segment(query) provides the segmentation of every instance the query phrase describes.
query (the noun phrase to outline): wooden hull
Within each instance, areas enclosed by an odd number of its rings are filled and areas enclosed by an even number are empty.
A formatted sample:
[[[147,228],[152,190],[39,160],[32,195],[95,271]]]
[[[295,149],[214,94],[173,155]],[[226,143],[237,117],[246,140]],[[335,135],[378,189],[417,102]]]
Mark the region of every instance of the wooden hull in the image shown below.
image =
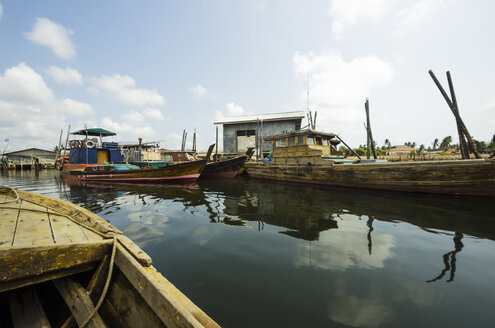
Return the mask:
[[[83,171],[71,171],[71,174],[76,176],[83,181],[119,182],[139,182],[154,183],[191,181],[195,181],[200,175],[207,161],[194,161],[192,162],[188,162],[173,164],[163,167],[154,167],[119,171],[110,169],[109,167],[97,166],[87,168]]]
[[[29,326],[58,327],[80,326],[90,317],[89,327],[198,327],[220,327],[195,305],[152,266],[150,257],[117,229],[91,212],[63,200],[0,186],[0,284],[0,326],[25,327]],[[101,308],[94,307],[101,302]]]
[[[249,162],[245,164],[245,168],[250,177],[287,181],[311,183],[345,187],[413,192],[466,195],[495,197],[495,160],[480,160],[442,161],[407,162],[389,163],[347,164],[319,165],[276,165],[268,163],[257,163]]]
[[[231,178],[235,177],[238,173],[240,169],[244,164],[248,156],[240,156],[232,159],[216,162],[206,164],[201,174],[200,178]]]

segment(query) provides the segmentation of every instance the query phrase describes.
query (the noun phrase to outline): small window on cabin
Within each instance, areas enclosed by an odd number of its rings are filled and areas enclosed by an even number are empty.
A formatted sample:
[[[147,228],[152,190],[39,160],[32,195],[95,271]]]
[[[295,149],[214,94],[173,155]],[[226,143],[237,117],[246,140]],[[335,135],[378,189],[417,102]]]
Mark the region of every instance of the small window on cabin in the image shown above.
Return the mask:
[[[323,145],[325,146],[329,146],[329,140],[328,139],[324,139],[323,141]]]
[[[314,138],[312,137],[307,137],[307,144],[309,145],[313,145],[314,143]]]
[[[303,145],[304,143],[304,137],[302,136],[298,136],[298,143],[299,145]]]
[[[255,130],[246,130],[247,137],[248,136],[254,136],[255,134]]]
[[[283,138],[285,139],[277,139],[276,142],[276,147],[285,147],[286,145],[286,140],[288,139]]]
[[[246,136],[246,131],[244,130],[238,130],[237,132],[237,136]]]
[[[314,138],[316,139],[316,144],[319,145],[323,145],[322,137],[318,137]]]
[[[289,137],[288,140],[288,145],[290,146],[295,145],[295,137]]]

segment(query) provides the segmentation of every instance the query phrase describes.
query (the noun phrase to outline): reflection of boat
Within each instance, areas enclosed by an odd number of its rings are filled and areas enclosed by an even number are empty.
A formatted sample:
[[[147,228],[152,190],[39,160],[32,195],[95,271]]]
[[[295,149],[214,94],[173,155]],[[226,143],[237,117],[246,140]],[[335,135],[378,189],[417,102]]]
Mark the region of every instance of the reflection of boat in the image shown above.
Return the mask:
[[[114,227],[91,212],[62,200],[0,186],[0,203],[2,232],[0,236],[0,293],[0,300],[10,303],[10,317],[0,316],[0,326],[27,326],[28,321],[43,326],[84,326],[88,321],[90,326],[143,327],[179,326],[196,327],[218,327],[218,325],[159,273],[151,264],[151,259],[137,246]]]
[[[245,164],[246,172],[253,178],[273,179],[278,180],[370,189],[377,189],[401,191],[484,196],[495,197],[495,160],[488,159],[470,160],[442,161],[400,162],[389,163],[385,162],[363,163],[348,161],[339,158],[332,145],[339,141],[333,139],[337,135],[306,130],[272,136],[264,139],[273,141],[273,160],[266,162],[249,162]]]

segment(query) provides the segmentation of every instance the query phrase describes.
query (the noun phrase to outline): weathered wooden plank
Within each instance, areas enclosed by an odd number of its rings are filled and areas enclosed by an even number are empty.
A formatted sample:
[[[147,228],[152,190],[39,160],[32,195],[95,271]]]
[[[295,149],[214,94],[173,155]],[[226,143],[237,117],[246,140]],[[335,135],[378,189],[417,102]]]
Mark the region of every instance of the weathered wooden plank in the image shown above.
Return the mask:
[[[16,230],[13,241],[13,246],[38,245],[48,245],[54,243],[51,227],[48,215],[45,208],[23,201],[22,200],[21,209],[18,217]],[[23,211],[22,208],[26,208],[40,210],[40,212],[27,211]]]
[[[69,278],[55,279],[53,283],[68,306],[78,325],[83,324],[93,312],[95,308],[89,296],[84,288],[77,282]],[[98,313],[96,313],[86,327],[106,327],[106,326]]]
[[[55,279],[71,276],[75,274],[92,270],[96,267],[96,262],[92,262],[74,266],[69,268],[46,273],[42,275],[28,277],[6,282],[0,282],[0,293],[7,291],[37,284]]]
[[[51,222],[55,243],[59,244],[63,243],[80,242],[87,242],[100,240],[104,239],[102,237],[91,231],[72,221],[65,217],[53,214],[48,214]]]
[[[0,208],[0,247],[9,247],[12,245],[16,224],[18,213],[18,211],[11,209],[4,209]]]
[[[152,259],[140,248],[130,239],[126,236],[122,235],[118,237],[119,241],[124,248],[131,253],[134,258],[143,266],[147,267],[151,265],[152,261]]]
[[[93,304],[96,304],[104,288],[104,284],[107,276],[109,267],[110,255],[106,255],[100,262],[92,277],[90,281],[86,287],[86,290]],[[62,325],[60,328],[64,328],[77,327],[76,323],[73,316],[70,316]]]
[[[110,250],[112,239],[99,242],[58,245],[37,246],[23,247],[11,247],[0,252],[0,282],[4,282],[27,277],[41,275],[49,272],[68,268],[77,265],[101,260]]]
[[[112,280],[112,285],[107,295],[100,311],[102,317],[107,323],[122,327],[165,327],[165,325],[152,309],[122,273],[116,270],[114,278]]]
[[[170,292],[164,284],[157,280],[157,276],[166,279],[152,267],[143,268],[132,255],[127,252],[121,245],[118,245],[115,260],[115,262],[118,267],[157,315],[167,327],[204,327],[189,311],[184,308],[174,296]],[[217,324],[210,319],[212,327]]]
[[[9,293],[9,305],[12,321],[15,328],[47,328],[51,327],[47,318],[35,289],[32,287],[18,289],[14,292]]]

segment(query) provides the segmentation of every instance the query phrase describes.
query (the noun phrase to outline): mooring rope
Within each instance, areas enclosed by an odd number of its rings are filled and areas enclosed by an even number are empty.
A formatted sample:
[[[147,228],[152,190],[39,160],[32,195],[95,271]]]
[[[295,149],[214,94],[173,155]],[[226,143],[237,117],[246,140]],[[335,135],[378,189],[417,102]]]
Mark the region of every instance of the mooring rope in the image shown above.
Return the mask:
[[[17,202],[20,198],[19,194],[17,193],[16,189],[10,186],[2,186],[8,188],[12,190],[16,196],[16,198],[14,199],[9,200],[5,201],[1,201],[0,204],[10,203],[13,202]]]
[[[112,254],[110,260],[109,266],[109,270],[103,291],[97,304],[92,312],[86,320],[80,326],[80,328],[84,328],[91,321],[98,311],[102,304],[104,300],[109,287],[110,282],[112,275],[115,256],[116,252],[117,242],[117,238],[114,234],[113,239],[113,243]]]

